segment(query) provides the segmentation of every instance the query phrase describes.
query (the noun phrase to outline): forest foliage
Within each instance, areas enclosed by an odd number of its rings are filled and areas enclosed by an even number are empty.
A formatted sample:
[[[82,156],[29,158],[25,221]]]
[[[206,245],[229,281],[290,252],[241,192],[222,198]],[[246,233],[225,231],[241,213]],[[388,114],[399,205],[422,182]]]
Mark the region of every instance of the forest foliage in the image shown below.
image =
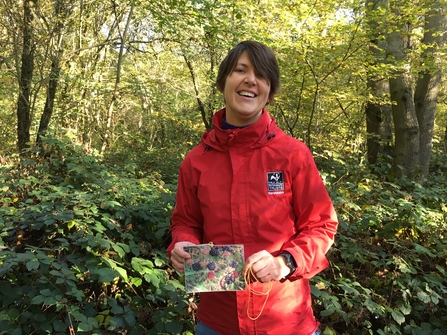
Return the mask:
[[[254,39],[269,45],[277,54],[281,72],[281,92],[267,108],[286,132],[309,145],[338,212],[340,224],[335,244],[328,255],[331,266],[311,281],[315,312],[324,334],[376,334],[447,335],[447,105],[445,84],[439,87],[429,144],[422,152],[431,154],[428,176],[404,175],[405,166],[396,164],[395,131],[426,136],[414,123],[401,124],[404,118],[390,111],[398,105],[389,90],[390,81],[404,78],[410,83],[406,92],[413,92],[419,79],[435,74],[445,63],[445,45],[427,42],[425,20],[431,17],[443,18],[446,5],[444,1],[372,1],[334,1],[279,1],[144,0],[22,1],[11,7],[8,0],[0,0],[0,247],[0,334],[192,334],[194,330],[194,310],[200,296],[185,294],[182,279],[170,266],[165,250],[169,242],[170,215],[175,202],[177,170],[183,157],[200,139],[202,132],[210,126],[211,117],[224,103],[214,84],[219,63],[230,48],[243,39]],[[397,60],[383,45],[391,32],[399,32],[410,45]],[[382,149],[373,163],[370,156],[370,106],[379,121],[373,141]],[[20,149],[19,131],[29,123],[29,141]],[[31,81],[26,81],[23,63],[33,55]],[[434,40],[445,35],[445,26],[439,25],[432,35]],[[29,31],[25,29],[25,3],[30,6]],[[29,112],[20,124],[23,110]]]
[[[162,176],[155,172],[142,170],[132,163],[116,165],[97,156],[85,154],[82,147],[73,145],[72,139],[47,136],[40,150],[31,150],[28,158],[13,157],[1,167],[0,186],[2,191],[0,213],[0,333],[8,334],[192,334],[194,327],[194,307],[199,297],[185,294],[182,279],[169,265],[165,249],[169,242],[170,213],[174,204],[175,186],[164,182]],[[311,280],[315,311],[325,334],[447,334],[447,242],[446,231],[447,209],[445,201],[447,194],[445,148],[439,148],[436,154],[436,168],[427,185],[405,179],[393,179],[391,163],[384,161],[372,168],[351,152],[341,155],[328,151],[316,155],[316,161],[339,214],[340,226],[336,242],[329,255],[332,266]]]

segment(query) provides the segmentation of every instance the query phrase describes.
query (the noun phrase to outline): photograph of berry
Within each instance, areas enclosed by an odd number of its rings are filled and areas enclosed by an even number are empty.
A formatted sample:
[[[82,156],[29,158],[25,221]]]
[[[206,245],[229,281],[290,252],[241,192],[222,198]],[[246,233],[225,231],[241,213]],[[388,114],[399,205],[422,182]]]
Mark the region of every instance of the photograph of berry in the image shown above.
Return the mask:
[[[185,290],[189,293],[198,292],[221,291],[230,291],[245,290],[245,285],[244,276],[242,272],[244,265],[244,250],[243,245],[215,245],[211,243],[192,246],[185,246],[183,249],[191,255],[190,259],[185,260]]]

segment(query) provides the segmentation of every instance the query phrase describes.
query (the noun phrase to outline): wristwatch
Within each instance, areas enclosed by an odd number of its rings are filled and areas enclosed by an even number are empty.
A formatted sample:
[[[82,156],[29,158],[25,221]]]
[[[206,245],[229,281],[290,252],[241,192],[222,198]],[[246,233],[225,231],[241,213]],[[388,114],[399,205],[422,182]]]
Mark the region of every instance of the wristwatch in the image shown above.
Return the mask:
[[[284,277],[286,278],[290,276],[295,272],[296,268],[296,263],[292,255],[288,252],[285,251],[280,253],[280,255],[284,258],[286,266],[290,269],[290,271],[288,275]]]

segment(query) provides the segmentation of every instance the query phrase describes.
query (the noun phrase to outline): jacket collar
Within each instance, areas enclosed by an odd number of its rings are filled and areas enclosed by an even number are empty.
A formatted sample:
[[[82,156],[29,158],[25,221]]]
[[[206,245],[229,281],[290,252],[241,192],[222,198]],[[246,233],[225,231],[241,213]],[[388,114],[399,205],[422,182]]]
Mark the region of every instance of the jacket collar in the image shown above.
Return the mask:
[[[213,117],[213,129],[203,134],[202,139],[203,143],[218,150],[228,150],[229,147],[248,147],[253,148],[265,145],[273,136],[278,136],[281,131],[276,125],[274,119],[272,119],[265,108],[260,118],[254,123],[243,128],[233,129],[222,129],[222,124],[225,113],[225,108],[218,111]]]

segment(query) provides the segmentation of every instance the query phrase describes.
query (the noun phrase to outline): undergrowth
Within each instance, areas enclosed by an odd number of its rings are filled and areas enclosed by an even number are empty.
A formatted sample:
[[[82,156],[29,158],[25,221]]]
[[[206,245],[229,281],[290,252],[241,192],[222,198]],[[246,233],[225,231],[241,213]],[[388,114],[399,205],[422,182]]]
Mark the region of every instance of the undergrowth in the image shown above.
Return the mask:
[[[170,215],[174,203],[175,187],[164,183],[162,175],[131,164],[107,164],[95,155],[86,155],[68,139],[47,136],[41,148],[31,149],[25,157],[10,157],[0,168],[0,334],[191,334],[194,330],[193,297],[185,294],[182,279],[170,267],[165,250],[169,242]],[[332,265],[312,280],[315,315],[320,320],[323,334],[376,334],[447,335],[447,202],[447,166],[444,150],[434,151],[433,168],[427,181],[394,180],[391,171],[391,162],[385,158],[374,166],[369,166],[353,153],[339,155],[327,151],[315,156],[339,216],[340,224],[335,244],[328,255]],[[167,180],[171,181],[173,173],[171,166]]]
[[[324,172],[323,177],[326,181],[339,216],[340,224],[336,242],[329,255],[332,267],[313,279],[313,291],[316,313],[323,325],[326,334],[389,334],[438,335],[447,334],[447,165],[444,151],[438,151],[434,157],[429,179],[424,181],[394,180],[391,170],[391,157],[386,157],[373,167],[352,156],[341,156],[328,152],[316,158]]]
[[[68,139],[46,137],[43,148],[30,150],[26,158],[10,158],[8,164],[1,167],[0,176],[0,322],[0,334],[161,334],[178,333],[193,326],[187,315],[186,298],[182,290],[183,286],[172,274],[165,251],[174,196],[172,188],[164,184],[159,175],[149,172],[141,173],[133,166],[108,167],[93,155],[85,155],[79,147],[74,147]]]

